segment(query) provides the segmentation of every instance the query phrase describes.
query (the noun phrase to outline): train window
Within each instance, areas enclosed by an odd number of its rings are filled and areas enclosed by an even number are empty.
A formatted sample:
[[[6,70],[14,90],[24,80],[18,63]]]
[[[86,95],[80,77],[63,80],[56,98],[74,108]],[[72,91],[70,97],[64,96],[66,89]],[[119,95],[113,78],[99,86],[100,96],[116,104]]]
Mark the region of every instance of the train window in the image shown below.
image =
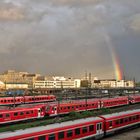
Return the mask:
[[[120,124],[124,123],[123,122],[123,119],[120,119]]]
[[[88,129],[87,131],[87,127],[83,127],[82,129],[82,133],[87,133]]]
[[[30,114],[29,110],[28,112],[27,110],[26,114]]]
[[[20,115],[23,115],[25,113],[21,112],[20,111]]]
[[[132,121],[132,117],[129,117],[129,121]]]
[[[58,135],[58,139],[61,140],[59,139],[64,139],[64,132],[59,132]]]
[[[119,124],[119,120],[116,120],[116,124],[118,125]]]
[[[30,138],[28,139],[24,139],[27,140],[34,140],[34,138]]]
[[[3,101],[6,102],[6,100]]]
[[[38,140],[46,140],[46,136],[40,136],[39,135]]]
[[[31,110],[31,114],[33,114],[33,110]]]
[[[55,134],[50,134],[48,138],[48,140],[55,140]]]
[[[4,115],[0,114],[0,118],[3,118],[3,116]]]
[[[69,109],[70,109],[69,105],[68,108]]]
[[[79,135],[80,133],[80,128],[76,128],[75,131],[75,135]]]
[[[5,115],[6,117],[10,117],[10,115],[8,114]]]
[[[137,119],[136,118],[136,116],[133,116],[133,120]]]
[[[67,137],[72,137],[72,130],[68,130],[67,133]]]
[[[139,119],[139,115],[136,115],[136,119]]]
[[[109,121],[109,127],[112,127],[112,121]]]
[[[125,121],[126,124],[128,121],[128,119],[126,117],[124,121]]]
[[[90,133],[92,131],[94,131],[94,125],[90,125],[89,128]]]
[[[17,116],[19,114],[16,112],[15,111],[14,116]]]

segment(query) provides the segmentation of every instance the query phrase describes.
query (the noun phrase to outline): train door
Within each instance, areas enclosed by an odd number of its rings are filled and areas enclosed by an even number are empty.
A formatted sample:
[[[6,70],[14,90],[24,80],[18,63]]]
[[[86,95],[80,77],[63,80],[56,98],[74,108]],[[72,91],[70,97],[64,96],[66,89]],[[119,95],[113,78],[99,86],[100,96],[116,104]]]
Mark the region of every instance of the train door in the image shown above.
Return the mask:
[[[103,108],[104,106],[104,102],[102,101],[100,101],[100,108]]]
[[[38,109],[38,117],[41,117],[41,109]]]
[[[100,108],[100,104],[101,104],[99,100],[98,102],[98,108]]]
[[[102,123],[97,123],[96,125],[96,129],[97,133],[96,134],[98,135],[102,133]]]
[[[54,115],[57,115],[57,106],[55,106],[53,107]]]

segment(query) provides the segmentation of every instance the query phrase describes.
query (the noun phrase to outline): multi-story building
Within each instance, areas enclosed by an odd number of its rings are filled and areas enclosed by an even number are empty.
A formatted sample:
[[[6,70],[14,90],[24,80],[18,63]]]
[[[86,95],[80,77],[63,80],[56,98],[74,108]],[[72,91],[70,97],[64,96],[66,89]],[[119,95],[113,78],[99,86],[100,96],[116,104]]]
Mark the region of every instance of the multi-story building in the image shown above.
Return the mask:
[[[28,89],[28,84],[26,83],[6,83],[5,86],[6,91],[8,89]]]
[[[34,86],[34,88],[80,88],[80,86],[81,80],[79,79],[74,79],[62,77],[53,77],[51,78],[45,78],[45,80],[39,80],[35,81]]]
[[[109,79],[107,80],[96,80],[92,81],[92,87],[97,88],[125,88],[123,87],[129,88],[133,88],[135,85],[134,81],[131,81],[127,80],[129,81],[123,80],[117,80],[113,79]]]
[[[33,88],[33,84],[35,81],[40,75],[41,74],[30,74],[27,72],[17,72],[13,70],[9,70],[0,75],[0,81],[1,81],[7,85],[9,83],[13,84],[12,83],[14,84],[12,85],[16,84],[17,85],[19,83],[23,85],[24,84],[28,84],[28,88]],[[14,86],[12,87],[17,87],[15,86]]]

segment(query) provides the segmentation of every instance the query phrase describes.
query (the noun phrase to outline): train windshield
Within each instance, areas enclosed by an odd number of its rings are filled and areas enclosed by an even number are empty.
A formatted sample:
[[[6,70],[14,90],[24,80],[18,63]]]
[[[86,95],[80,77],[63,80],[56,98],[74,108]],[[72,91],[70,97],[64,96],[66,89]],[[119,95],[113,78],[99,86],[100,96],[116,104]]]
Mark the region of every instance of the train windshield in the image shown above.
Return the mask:
[[[46,112],[48,112],[50,110],[50,106],[47,106],[46,108]]]

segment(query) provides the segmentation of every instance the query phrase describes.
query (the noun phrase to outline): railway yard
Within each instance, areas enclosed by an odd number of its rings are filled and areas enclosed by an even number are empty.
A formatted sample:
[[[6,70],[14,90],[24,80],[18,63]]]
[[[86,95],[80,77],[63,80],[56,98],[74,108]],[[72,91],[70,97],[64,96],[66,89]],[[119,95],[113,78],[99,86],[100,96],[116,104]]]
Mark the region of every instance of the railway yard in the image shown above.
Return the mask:
[[[87,120],[89,116],[93,118],[88,120],[92,121],[97,117],[98,122],[95,121],[95,128],[90,128],[94,126],[89,126],[89,128],[85,128],[85,133],[82,127],[80,131],[80,128],[75,132],[71,132],[71,139],[66,137],[65,130],[60,130],[64,133],[60,136],[62,140],[69,140],[78,138],[79,140],[80,136],[76,136],[76,132],[80,134],[81,134],[81,139],[87,139],[93,137],[97,139],[109,133],[109,137],[103,139],[107,140],[111,140],[112,138],[118,140],[122,140],[128,137],[127,131],[110,137],[110,132],[117,133],[115,132],[121,129],[125,129],[123,127],[127,128],[127,126],[136,126],[140,124],[140,94],[129,94],[129,96],[124,95],[122,96],[110,96],[110,98],[105,96],[100,96],[96,98],[92,98],[86,95],[85,97],[89,97],[84,99],[80,97],[74,98],[75,99],[60,100],[60,98],[53,96],[53,101],[51,97],[51,102],[49,102],[45,95],[41,98],[33,96],[29,101],[29,105],[26,100],[21,100],[22,99],[17,97],[12,99],[6,98],[2,101],[1,97],[0,116],[0,135],[1,133],[0,139],[5,140],[12,140],[17,139],[24,138],[30,140],[55,140],[59,139],[56,132],[55,132],[54,128],[55,124],[61,124],[57,129],[61,129],[64,127],[74,127],[70,124],[65,126],[65,122],[73,121],[75,120],[79,121],[83,118]],[[27,134],[23,132],[23,136],[13,137],[14,133],[13,131],[18,132],[19,128],[21,130],[27,129],[32,129],[31,133]],[[139,133],[137,132],[139,128],[131,131],[129,129],[131,139],[139,140]],[[51,128],[52,126],[53,136],[47,135],[48,131],[46,131],[44,135],[44,129],[39,129],[46,125]],[[113,122],[112,118],[109,117],[113,114],[117,119],[119,116],[119,122]],[[7,135],[11,134],[11,138],[5,136],[5,132]],[[94,133],[90,133],[90,129],[94,129]],[[123,115],[121,119],[118,114]],[[38,131],[34,130],[37,126]],[[110,119],[109,125],[107,119]],[[81,125],[76,123],[74,123],[74,125]],[[1,104],[6,103],[6,106]],[[106,113],[111,115],[107,115],[106,119]],[[19,98],[21,101],[19,104]],[[8,104],[14,104],[11,106]],[[88,121],[84,123],[89,123]],[[44,101],[45,98],[47,101]],[[135,137],[133,134],[134,131]],[[26,138],[26,134],[28,137]]]

